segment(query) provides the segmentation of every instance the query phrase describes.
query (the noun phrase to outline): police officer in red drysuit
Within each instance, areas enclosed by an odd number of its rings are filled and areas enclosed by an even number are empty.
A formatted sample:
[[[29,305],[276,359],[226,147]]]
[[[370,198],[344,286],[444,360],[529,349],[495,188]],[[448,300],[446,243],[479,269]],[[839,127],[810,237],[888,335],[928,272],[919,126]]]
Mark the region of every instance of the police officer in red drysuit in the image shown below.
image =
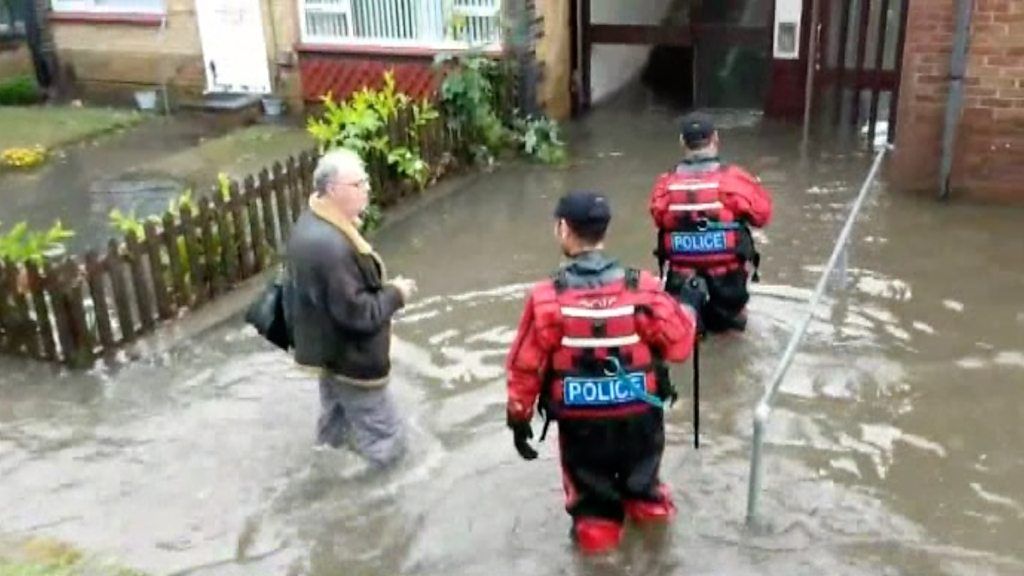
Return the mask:
[[[527,301],[514,342],[507,356],[508,389],[507,422],[513,433],[516,450],[529,461],[538,455],[527,441],[534,437],[530,424],[536,403],[547,424],[549,418],[558,422],[565,506],[573,521],[571,535],[581,550],[592,554],[612,550],[619,545],[626,516],[637,522],[667,522],[676,511],[668,487],[659,480],[659,468],[665,441],[663,411],[649,400],[675,397],[664,362],[684,362],[693,350],[696,317],[691,307],[679,304],[661,288],[660,280],[650,273],[625,269],[603,252],[603,240],[611,215],[607,200],[598,194],[575,192],[562,197],[557,205],[555,230],[568,261],[553,277],[534,286]]]
[[[664,274],[666,290],[686,300],[703,299],[705,303],[700,307],[699,322],[702,331],[744,330],[746,325],[747,283],[752,268],[755,282],[760,258],[756,251],[749,227],[763,227],[768,224],[772,211],[772,197],[757,179],[738,167],[722,163],[718,156],[719,136],[709,116],[693,112],[682,119],[681,138],[685,159],[671,172],[663,174],[655,181],[650,200],[650,211],[658,231],[658,247],[655,251]],[[692,292],[703,293],[695,297]]]

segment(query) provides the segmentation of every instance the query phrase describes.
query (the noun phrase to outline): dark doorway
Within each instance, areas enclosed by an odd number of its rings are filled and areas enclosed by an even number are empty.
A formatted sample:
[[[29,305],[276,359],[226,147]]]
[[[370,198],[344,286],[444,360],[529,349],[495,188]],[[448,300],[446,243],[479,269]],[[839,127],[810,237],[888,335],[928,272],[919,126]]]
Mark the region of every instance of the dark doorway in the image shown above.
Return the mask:
[[[652,49],[640,78],[643,85],[650,90],[657,100],[666,105],[679,108],[691,108],[694,104],[694,76],[693,71],[694,51],[692,47],[684,46],[656,45]]]
[[[572,0],[574,39],[572,56],[574,111],[586,111],[591,105],[593,47],[597,45],[648,46],[651,50],[640,72],[641,83],[667,104],[680,107],[743,108],[763,108],[771,56],[773,0],[735,0],[728,2],[695,2],[684,4],[685,14],[682,18],[670,18],[658,24],[614,24],[595,22],[592,17],[592,0]]]

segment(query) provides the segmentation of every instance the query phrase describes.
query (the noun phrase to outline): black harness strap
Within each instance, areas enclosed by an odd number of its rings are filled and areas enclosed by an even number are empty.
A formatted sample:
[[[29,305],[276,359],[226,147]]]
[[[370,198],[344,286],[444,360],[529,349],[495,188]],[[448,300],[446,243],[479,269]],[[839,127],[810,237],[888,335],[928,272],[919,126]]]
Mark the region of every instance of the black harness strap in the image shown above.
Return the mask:
[[[627,268],[625,272],[625,285],[628,290],[635,291],[638,289],[641,275],[640,270],[633,268]]]
[[[700,415],[700,384],[699,339],[694,339],[694,346],[693,369],[693,393],[694,419],[693,423],[694,427],[694,446],[698,451],[700,447],[699,437]]]

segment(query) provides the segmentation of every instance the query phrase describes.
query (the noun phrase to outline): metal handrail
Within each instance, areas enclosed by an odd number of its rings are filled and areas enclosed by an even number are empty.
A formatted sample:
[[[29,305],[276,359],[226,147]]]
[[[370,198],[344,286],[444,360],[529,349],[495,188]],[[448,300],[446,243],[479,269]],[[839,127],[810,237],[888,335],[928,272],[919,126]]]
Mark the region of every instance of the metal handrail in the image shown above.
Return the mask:
[[[826,289],[831,274],[838,263],[845,260],[847,245],[854,223],[871,188],[885,154],[891,147],[887,145],[880,148],[839,235],[829,259],[808,302],[806,312],[798,327],[791,337],[779,362],[754,412],[753,423],[753,442],[751,454],[751,464],[748,488],[747,511],[746,519],[748,526],[756,515],[762,479],[762,453],[765,430],[772,410],[772,402],[783,380],[789,369],[809,327],[815,310]]]

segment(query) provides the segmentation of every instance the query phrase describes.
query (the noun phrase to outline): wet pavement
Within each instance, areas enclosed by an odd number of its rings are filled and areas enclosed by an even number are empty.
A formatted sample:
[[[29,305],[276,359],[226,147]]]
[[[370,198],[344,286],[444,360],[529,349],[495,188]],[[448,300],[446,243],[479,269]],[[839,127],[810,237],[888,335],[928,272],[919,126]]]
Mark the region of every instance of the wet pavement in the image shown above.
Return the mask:
[[[568,188],[601,189],[613,199],[612,250],[626,261],[654,267],[646,198],[653,176],[676,161],[674,113],[631,103],[596,112],[571,128],[574,164],[564,171],[518,164],[444,185],[453,189],[388,227],[375,241],[393,272],[418,278],[422,292],[396,323],[394,390],[413,427],[413,453],[397,470],[377,477],[349,452],[312,450],[317,398],[315,381],[234,320],[149,361],[72,376],[6,359],[0,387],[0,532],[54,536],[159,574],[445,574],[1014,575],[1024,573],[1024,451],[1024,387],[1024,273],[1012,265],[1021,261],[1020,209],[951,205],[900,195],[878,186],[855,232],[848,289],[831,295],[782,389],[768,437],[762,526],[752,531],[743,526],[752,407],[784,346],[870,162],[870,154],[845,146],[818,142],[804,158],[798,152],[799,127],[775,124],[746,113],[719,113],[727,158],[756,171],[776,195],[776,215],[761,237],[762,283],[754,287],[750,326],[743,336],[717,337],[702,345],[702,450],[692,450],[691,407],[683,400],[670,411],[663,477],[672,484],[681,515],[667,531],[631,532],[620,553],[600,560],[579,558],[568,543],[554,437],[540,446],[541,458],[528,464],[517,457],[504,424],[503,361],[528,285],[559,263],[549,217],[555,197]],[[689,398],[689,364],[673,370],[683,398]]]

